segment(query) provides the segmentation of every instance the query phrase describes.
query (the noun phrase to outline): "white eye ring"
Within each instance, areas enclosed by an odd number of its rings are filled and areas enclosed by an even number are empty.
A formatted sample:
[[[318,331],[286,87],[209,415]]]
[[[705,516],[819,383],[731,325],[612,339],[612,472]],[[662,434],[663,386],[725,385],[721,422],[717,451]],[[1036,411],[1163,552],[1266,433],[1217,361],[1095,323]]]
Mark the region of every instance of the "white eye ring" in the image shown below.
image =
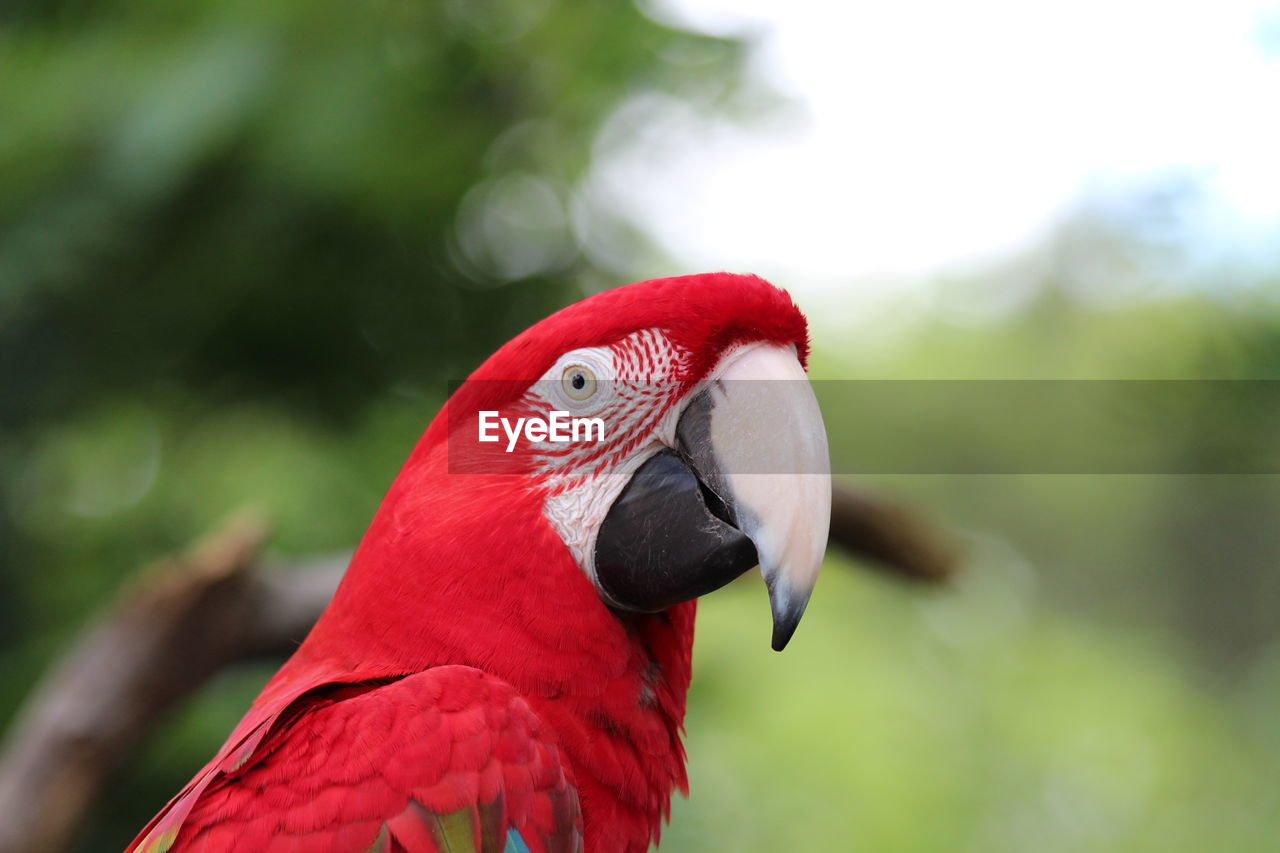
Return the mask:
[[[585,365],[576,363],[565,367],[561,377],[562,388],[566,396],[575,401],[585,401],[595,394],[597,382],[595,374],[590,368]]]

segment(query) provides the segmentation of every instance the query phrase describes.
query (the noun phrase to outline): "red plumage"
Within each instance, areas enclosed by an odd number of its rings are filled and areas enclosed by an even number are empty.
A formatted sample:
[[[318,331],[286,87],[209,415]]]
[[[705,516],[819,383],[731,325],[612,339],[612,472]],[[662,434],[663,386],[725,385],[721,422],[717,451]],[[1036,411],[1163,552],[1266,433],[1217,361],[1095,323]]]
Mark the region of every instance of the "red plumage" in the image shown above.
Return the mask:
[[[384,829],[388,848],[434,849],[434,817],[477,805],[469,820],[526,826],[526,835],[560,851],[577,849],[577,800],[550,733],[509,685],[470,667],[445,666],[392,681],[335,687],[313,693],[294,707],[295,722],[279,727],[259,746],[259,759],[222,775],[206,789],[188,816],[180,847],[196,849],[272,851],[313,850],[366,850]]]
[[[388,492],[329,607],[299,650],[270,681],[218,754],[139,836],[131,850],[336,850],[437,850],[440,817],[465,809],[479,839],[485,820],[517,828],[534,852],[575,849],[569,837],[580,831],[587,851],[644,851],[657,838],[674,790],[688,791],[680,734],[691,672],[694,602],[655,614],[622,613],[607,607],[544,513],[545,487],[535,473],[450,474],[448,409],[504,408],[569,349],[611,344],[639,330],[657,329],[684,354],[679,380],[695,383],[725,350],[741,342],[794,343],[802,360],[807,352],[805,322],[786,294],[759,278],[724,273],[638,283],[602,293],[566,308],[514,338],[477,369],[430,425]]]

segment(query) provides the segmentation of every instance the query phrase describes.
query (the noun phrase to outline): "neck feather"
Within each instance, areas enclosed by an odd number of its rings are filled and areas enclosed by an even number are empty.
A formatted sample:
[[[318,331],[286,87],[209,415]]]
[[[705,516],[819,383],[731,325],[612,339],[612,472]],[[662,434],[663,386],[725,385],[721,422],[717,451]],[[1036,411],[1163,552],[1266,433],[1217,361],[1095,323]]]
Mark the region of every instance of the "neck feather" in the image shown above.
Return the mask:
[[[543,514],[544,496],[528,477],[512,475],[448,475],[444,449],[440,444],[416,450],[381,505],[331,605],[299,651],[296,663],[314,662],[345,671],[408,673],[447,663],[474,666],[510,682],[558,734],[579,788],[589,849],[644,850],[657,835],[673,790],[687,791],[681,734],[691,667],[694,603],[682,604],[658,614],[620,614],[605,606]]]

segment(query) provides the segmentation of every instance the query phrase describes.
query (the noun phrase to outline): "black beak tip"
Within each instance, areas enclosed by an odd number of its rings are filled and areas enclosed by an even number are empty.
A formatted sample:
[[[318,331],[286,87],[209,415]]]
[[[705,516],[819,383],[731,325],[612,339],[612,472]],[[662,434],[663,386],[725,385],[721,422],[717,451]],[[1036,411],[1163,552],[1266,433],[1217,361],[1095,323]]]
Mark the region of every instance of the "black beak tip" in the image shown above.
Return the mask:
[[[776,594],[775,589],[770,585],[770,596],[773,619],[772,647],[774,651],[781,652],[788,644],[795,632],[800,622],[806,607],[807,601],[784,600]]]

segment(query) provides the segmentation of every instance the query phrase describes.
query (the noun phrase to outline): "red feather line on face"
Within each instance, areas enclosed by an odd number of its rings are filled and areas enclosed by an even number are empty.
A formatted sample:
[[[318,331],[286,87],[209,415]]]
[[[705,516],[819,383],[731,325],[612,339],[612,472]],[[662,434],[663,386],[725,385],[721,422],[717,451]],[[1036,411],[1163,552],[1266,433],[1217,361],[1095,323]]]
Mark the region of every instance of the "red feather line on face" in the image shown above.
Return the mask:
[[[636,452],[642,444],[654,441],[654,433],[660,423],[689,387],[683,380],[688,354],[676,348],[659,332],[643,329],[608,347],[615,375],[607,379],[609,403],[591,412],[609,427],[605,440],[538,448],[530,453],[533,472],[542,475],[547,495],[554,495],[589,485],[594,478],[614,470],[618,464]],[[555,404],[543,396],[544,384],[540,382],[524,396],[513,412],[517,416],[548,417]]]
[[[506,409],[564,353],[577,348],[609,346],[649,329],[626,356],[662,368],[657,332],[670,343],[683,382],[697,382],[736,344],[760,341],[794,345],[803,361],[808,351],[805,320],[784,292],[753,276],[717,273],[637,283],[589,297],[523,332],[481,365],[433,421],[388,492],[328,610],[300,648],[266,687],[216,757],[149,825],[130,849],[275,849],[276,842],[204,847],[193,840],[237,825],[270,840],[269,827],[341,833],[331,850],[365,850],[414,803],[441,818],[460,808],[476,809],[476,825],[491,819],[497,777],[507,820],[543,834],[526,837],[535,853],[558,849],[568,824],[583,831],[587,851],[642,853],[657,838],[673,790],[687,791],[681,731],[690,676],[694,602],[677,605],[657,615],[619,614],[607,608],[543,513],[544,494],[521,475],[450,475],[447,462],[448,410]],[[582,804],[581,822],[566,798],[576,789]],[[292,849],[293,837],[279,835],[279,849]]]

